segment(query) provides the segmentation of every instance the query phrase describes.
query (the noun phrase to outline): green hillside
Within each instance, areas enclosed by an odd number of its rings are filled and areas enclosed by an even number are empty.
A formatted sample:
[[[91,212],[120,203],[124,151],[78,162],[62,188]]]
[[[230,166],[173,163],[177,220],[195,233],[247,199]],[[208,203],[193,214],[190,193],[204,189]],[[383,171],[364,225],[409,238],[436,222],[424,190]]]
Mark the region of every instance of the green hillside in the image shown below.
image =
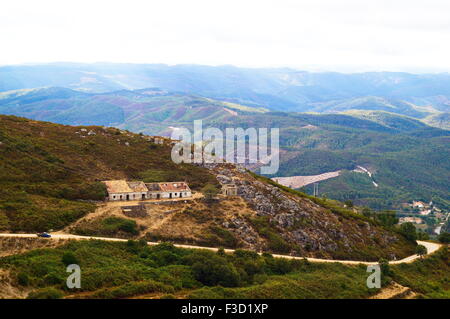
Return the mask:
[[[434,201],[440,206],[450,209],[450,181],[449,177],[450,167],[450,132],[426,126],[419,121],[386,113],[376,113],[376,120],[343,115],[320,115],[281,113],[267,113],[262,115],[242,116],[233,120],[233,125],[245,127],[280,127],[280,144],[283,152],[280,158],[280,169],[275,176],[314,175],[337,170],[348,170],[342,176],[321,182],[321,195],[340,200],[353,199],[357,204],[369,206],[376,209],[395,208],[402,202],[414,200]],[[352,172],[359,164],[373,173],[373,177],[378,184],[378,188],[374,186],[371,179],[365,174]],[[231,124],[215,123],[224,127]]]
[[[125,232],[133,238],[143,238],[211,246],[247,247],[275,252],[339,258],[376,260],[381,257],[397,256],[402,259],[414,250],[414,243],[406,239],[402,234],[373,220],[345,209],[341,203],[317,200],[300,193],[281,188],[270,181],[237,169],[231,165],[209,169],[186,164],[180,165],[174,164],[170,158],[171,144],[155,144],[150,137],[117,129],[94,126],[66,126],[10,116],[0,116],[0,218],[2,231],[25,232],[59,230],[71,224],[69,231],[90,235],[117,236]],[[102,201],[106,195],[104,185],[98,181],[110,179],[140,179],[156,181],[187,181],[193,190],[199,190],[207,184],[218,185],[216,175],[225,173],[237,178],[240,189],[245,187],[245,192],[239,197],[210,202],[199,199],[173,206],[165,215],[170,217],[158,227],[136,229],[136,219],[110,218],[92,218],[74,226],[73,223],[96,208],[96,201]],[[265,202],[255,200],[264,194]],[[284,216],[288,208],[291,215]],[[246,231],[239,231],[245,225]],[[284,221],[287,217],[292,223]]]
[[[383,111],[374,111],[354,110],[343,112],[344,114],[350,115],[359,118],[369,120],[394,129],[398,129],[402,131],[411,131],[425,128],[428,126],[421,121],[410,117],[401,115],[389,112]]]
[[[103,200],[106,194],[101,180],[123,178],[139,178],[143,172],[153,169],[164,172],[166,180],[187,180],[195,190],[209,183],[216,183],[215,178],[204,169],[188,165],[175,165],[170,158],[170,146],[155,144],[142,135],[134,134],[114,128],[92,127],[75,127],[35,121],[9,116],[0,116],[0,229],[10,229],[14,231],[41,231],[51,229],[59,229],[94,210],[95,205],[85,200]]]
[[[329,101],[322,103],[316,103],[312,109],[313,111],[324,112],[345,112],[358,110],[373,111],[381,111],[418,118],[422,118],[435,111],[433,108],[429,109],[415,105],[412,103],[401,100],[390,99],[376,96],[366,96],[350,99],[333,101]]]
[[[429,125],[432,126],[448,130],[450,130],[450,113],[446,112],[448,113],[441,113],[433,114],[429,116],[428,116],[422,121]]]
[[[182,249],[166,244],[150,247],[138,242],[119,243],[95,241],[81,241],[67,244],[58,248],[37,249],[23,254],[0,258],[0,269],[10,269],[15,289],[28,289],[30,298],[61,298],[69,296],[73,298],[117,299],[138,297],[145,298],[191,298],[195,299],[238,298],[258,299],[287,298],[301,299],[322,298],[346,298],[355,299],[367,298],[381,290],[367,288],[367,265],[344,265],[336,263],[311,263],[305,260],[293,260],[274,258],[268,254],[260,256],[254,252],[239,250],[232,254],[226,254],[222,252],[200,251]],[[411,288],[423,298],[449,298],[448,274],[450,270],[448,250],[441,249],[438,253],[412,263],[392,266],[383,269],[382,278],[383,289],[392,280]],[[82,289],[69,290],[66,285],[66,260],[75,261],[83,268]]]
[[[243,113],[263,113],[268,110],[261,107],[255,108],[247,106],[184,94],[172,93],[158,89],[144,89],[132,91],[125,90],[99,94],[85,93],[64,88],[51,87],[38,89],[12,91],[0,93],[0,114],[21,116],[33,119],[71,125],[98,125],[113,126],[131,131],[154,135],[170,135],[171,127],[191,127],[194,120],[201,119],[205,121],[220,120],[226,120]]]

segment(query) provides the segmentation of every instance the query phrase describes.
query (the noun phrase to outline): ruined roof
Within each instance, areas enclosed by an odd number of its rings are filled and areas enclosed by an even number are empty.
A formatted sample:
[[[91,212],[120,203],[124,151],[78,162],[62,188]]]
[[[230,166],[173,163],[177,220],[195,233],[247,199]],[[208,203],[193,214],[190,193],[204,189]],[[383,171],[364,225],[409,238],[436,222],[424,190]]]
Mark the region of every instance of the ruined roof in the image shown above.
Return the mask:
[[[147,192],[148,190],[146,186],[143,182],[139,181],[128,182],[124,180],[113,180],[109,181],[105,181],[103,182],[106,186],[108,193],[121,193],[142,192]]]
[[[164,183],[159,183],[159,186],[161,190],[166,192],[175,191],[190,191],[190,189],[186,182],[166,182]]]
[[[113,180],[109,181],[103,181],[107,188],[108,194],[115,193],[128,193],[137,192],[160,191],[166,192],[181,191],[190,191],[189,186],[184,182],[175,182],[153,183],[145,183],[141,181],[130,181],[128,182],[124,180]]]
[[[147,183],[144,185],[146,185],[149,191],[161,191],[161,188],[159,187],[159,183]]]
[[[140,181],[131,181],[133,182],[128,182],[129,187],[135,192],[147,192],[148,190],[144,182]]]
[[[127,182],[124,180],[112,180],[110,181],[105,181],[103,182],[106,186],[108,193],[125,193],[132,192],[132,190],[129,186]]]

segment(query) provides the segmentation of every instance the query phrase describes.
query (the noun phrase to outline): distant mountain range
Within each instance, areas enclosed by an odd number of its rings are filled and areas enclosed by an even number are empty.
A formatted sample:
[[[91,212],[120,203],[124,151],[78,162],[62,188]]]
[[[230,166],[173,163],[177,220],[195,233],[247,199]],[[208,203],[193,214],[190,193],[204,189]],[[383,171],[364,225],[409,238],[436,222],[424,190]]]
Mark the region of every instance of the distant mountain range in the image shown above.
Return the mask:
[[[179,65],[171,66],[159,64],[121,64],[99,63],[93,64],[56,63],[52,64],[11,66],[0,67],[0,91],[56,86],[68,88],[84,92],[101,93],[125,89],[131,90],[155,87],[168,91],[195,95],[250,106],[262,107],[277,111],[336,113],[352,110],[383,111],[427,120],[429,124],[448,128],[448,120],[450,109],[450,74],[417,74],[386,72],[375,72],[344,74],[331,72],[313,73],[286,68],[260,69],[239,68],[232,66],[221,66]]]

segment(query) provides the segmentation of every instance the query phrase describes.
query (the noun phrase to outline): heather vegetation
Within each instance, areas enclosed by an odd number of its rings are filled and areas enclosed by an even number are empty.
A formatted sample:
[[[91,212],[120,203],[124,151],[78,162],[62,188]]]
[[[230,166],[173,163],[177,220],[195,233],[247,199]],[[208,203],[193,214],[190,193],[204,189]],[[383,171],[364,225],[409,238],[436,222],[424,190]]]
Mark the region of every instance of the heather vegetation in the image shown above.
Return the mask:
[[[250,251],[238,250],[231,254],[220,251],[193,250],[181,249],[166,243],[151,247],[140,241],[118,242],[91,241],[71,242],[61,247],[50,249],[37,249],[24,254],[0,258],[0,268],[9,268],[12,272],[16,285],[32,289],[29,298],[57,298],[66,295],[83,298],[127,298],[135,296],[163,297],[167,295],[196,298],[365,298],[379,291],[376,289],[369,289],[366,285],[367,273],[365,265],[344,265],[336,263],[312,263],[305,260],[293,260],[274,258],[268,254],[259,255]],[[419,260],[411,264],[393,265],[383,264],[383,286],[394,280],[411,288],[423,297],[448,298],[449,281],[447,276],[450,271],[448,250],[443,249],[436,254]],[[65,287],[66,271],[66,264],[75,260],[82,269],[81,289],[71,290]]]
[[[248,289],[250,298],[263,297],[299,298],[304,297],[331,297],[347,290],[341,297],[365,297],[371,293],[365,286],[365,267],[354,266],[350,267],[337,264],[312,264],[304,260],[291,260],[274,258],[267,254],[260,256],[253,252],[240,250],[232,254],[226,254],[222,251],[217,252],[180,249],[167,244],[150,247],[136,241],[125,243],[115,243],[99,241],[82,241],[70,243],[59,248],[35,250],[25,254],[12,256],[0,259],[0,267],[9,267],[18,279],[18,284],[36,290],[29,297],[57,296],[55,290],[69,295],[74,293],[65,287],[65,261],[69,252],[77,260],[83,272],[80,292],[86,297],[103,298],[123,298],[137,295],[152,294],[158,295],[189,290],[193,298],[204,297],[208,298],[221,297],[244,297],[239,289]],[[325,275],[330,280],[337,280],[338,285],[328,285],[325,280],[318,280]],[[227,289],[235,289],[226,294]],[[280,290],[276,287],[287,287]]]
[[[401,284],[410,288],[414,291],[418,293],[423,297],[428,298],[435,298],[450,299],[450,256],[448,247],[444,247],[434,254],[425,258],[419,259],[412,263],[391,266],[392,272],[392,279]]]
[[[117,237],[122,238],[132,238],[139,234],[139,230],[136,221],[119,217],[108,217],[106,218],[93,221],[89,222],[81,221],[74,227],[73,231],[75,234],[89,236]]]
[[[73,127],[44,122],[39,122],[11,116],[0,116],[0,229],[18,231],[43,231],[60,229],[95,209],[94,201],[104,200],[107,191],[100,181],[108,179],[139,179],[144,175],[150,180],[151,172],[159,172],[161,178],[172,180],[186,180],[193,189],[198,189],[209,183],[216,183],[216,179],[203,168],[186,165],[176,165],[170,159],[170,145],[155,144],[146,137],[113,128],[93,127]]]

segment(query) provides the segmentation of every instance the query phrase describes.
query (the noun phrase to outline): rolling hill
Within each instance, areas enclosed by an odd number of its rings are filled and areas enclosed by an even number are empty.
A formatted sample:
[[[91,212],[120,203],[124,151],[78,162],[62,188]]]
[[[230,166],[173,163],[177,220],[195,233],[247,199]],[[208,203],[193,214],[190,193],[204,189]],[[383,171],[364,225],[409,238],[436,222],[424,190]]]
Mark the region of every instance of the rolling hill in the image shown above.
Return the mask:
[[[218,101],[208,98],[169,92],[159,89],[124,90],[105,93],[86,93],[64,88],[52,87],[36,89],[11,91],[0,93],[0,113],[65,124],[76,125],[98,125],[113,126],[123,129],[149,134],[170,135],[170,127],[180,126],[191,127],[194,119],[202,119],[206,122],[217,120],[225,120],[235,117],[240,113],[265,113],[267,109],[240,105],[235,103]]]
[[[170,160],[170,144],[155,144],[149,137],[116,129],[96,126],[66,126],[10,116],[0,116],[0,165],[1,169],[0,202],[0,229],[15,231],[41,231],[51,229],[58,230],[72,224],[96,208],[95,200],[103,200],[106,191],[99,180],[124,178],[128,179],[139,178],[166,181],[186,180],[195,191],[207,184],[218,185],[217,175],[234,178],[239,188],[239,197],[210,202],[199,199],[188,203],[182,203],[167,213],[172,215],[161,227],[150,232],[144,228],[133,229],[130,235],[167,241],[198,243],[205,245],[248,248],[277,252],[346,259],[358,259],[378,260],[381,256],[387,258],[399,258],[412,254],[414,243],[406,240],[401,234],[375,220],[345,209],[341,203],[313,198],[301,193],[285,189],[266,179],[226,164],[209,169],[185,164],[177,165]],[[122,223],[129,223],[132,219],[123,217],[114,220],[98,221],[112,229],[110,222],[119,223],[117,230],[130,231],[129,227],[121,228]],[[102,227],[96,227],[94,231],[100,231]]]
[[[450,112],[445,112],[447,113],[439,113],[430,115],[423,119],[424,122],[429,125],[432,126],[448,130],[450,130]]]
[[[346,74],[331,72],[314,73],[285,68],[261,69],[242,68],[231,66],[175,65],[171,66],[160,64],[124,64],[102,63],[87,64],[69,63],[52,63],[54,64],[26,65],[0,67],[0,91],[56,86],[94,93],[157,87],[168,91],[207,97],[218,100],[253,106],[265,107],[275,111],[319,112],[323,113],[340,112],[352,109],[369,110],[381,110],[422,119],[438,112],[450,112],[450,75],[446,73],[438,74],[414,74],[395,72],[373,72]]]

